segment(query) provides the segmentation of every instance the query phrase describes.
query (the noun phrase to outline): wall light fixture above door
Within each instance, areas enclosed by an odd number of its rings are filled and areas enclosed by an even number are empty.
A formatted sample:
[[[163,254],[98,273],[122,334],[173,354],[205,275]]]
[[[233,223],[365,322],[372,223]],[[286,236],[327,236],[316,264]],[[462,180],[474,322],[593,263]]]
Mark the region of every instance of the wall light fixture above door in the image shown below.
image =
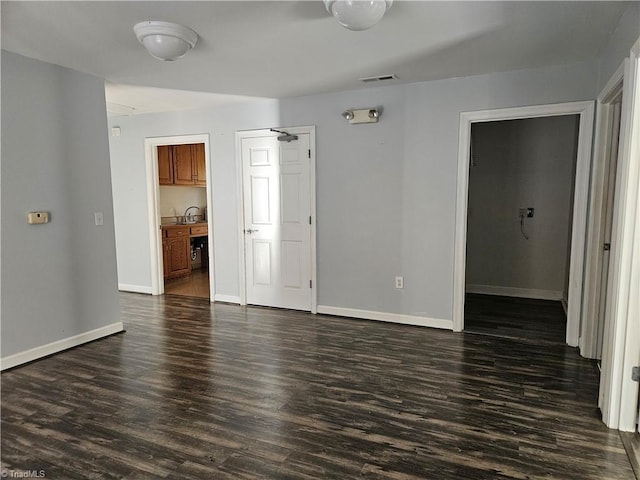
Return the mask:
[[[349,121],[350,124],[375,123],[378,123],[382,110],[381,106],[376,108],[354,109],[345,110],[341,115],[344,118]]]

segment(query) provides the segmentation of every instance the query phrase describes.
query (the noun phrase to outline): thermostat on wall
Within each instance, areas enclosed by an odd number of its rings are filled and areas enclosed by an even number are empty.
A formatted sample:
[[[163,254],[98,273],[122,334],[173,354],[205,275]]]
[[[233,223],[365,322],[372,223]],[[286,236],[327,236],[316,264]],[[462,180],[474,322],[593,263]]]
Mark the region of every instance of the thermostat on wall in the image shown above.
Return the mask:
[[[41,224],[48,223],[49,219],[48,212],[28,212],[27,215],[27,220],[28,224]]]

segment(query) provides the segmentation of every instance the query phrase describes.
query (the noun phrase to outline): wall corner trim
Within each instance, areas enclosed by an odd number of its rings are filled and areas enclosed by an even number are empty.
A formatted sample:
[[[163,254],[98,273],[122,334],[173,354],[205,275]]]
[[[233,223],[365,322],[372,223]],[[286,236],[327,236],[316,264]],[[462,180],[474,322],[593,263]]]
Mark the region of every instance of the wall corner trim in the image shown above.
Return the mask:
[[[118,289],[119,291],[135,293],[149,294],[153,294],[153,288],[149,286],[139,285],[128,284],[118,283]]]
[[[453,324],[452,320],[438,319],[426,317],[365,310],[337,307],[318,305],[317,310],[318,314],[323,314],[362,319],[418,326],[442,329],[453,330]]]
[[[112,324],[70,337],[59,340],[21,352],[0,359],[0,370],[4,370],[18,366],[74,347],[117,333],[124,331],[124,327],[122,322],[117,322]]]

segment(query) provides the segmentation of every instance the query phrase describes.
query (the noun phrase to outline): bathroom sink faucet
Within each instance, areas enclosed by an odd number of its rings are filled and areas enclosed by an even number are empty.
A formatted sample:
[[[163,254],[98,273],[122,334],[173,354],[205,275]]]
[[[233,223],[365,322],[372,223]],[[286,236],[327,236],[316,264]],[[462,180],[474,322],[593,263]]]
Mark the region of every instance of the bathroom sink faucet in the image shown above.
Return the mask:
[[[191,206],[186,209],[184,214],[185,222],[188,223],[194,223],[197,221],[197,217],[199,214],[200,207],[196,206]],[[194,215],[189,214],[190,209],[196,209],[197,213]]]

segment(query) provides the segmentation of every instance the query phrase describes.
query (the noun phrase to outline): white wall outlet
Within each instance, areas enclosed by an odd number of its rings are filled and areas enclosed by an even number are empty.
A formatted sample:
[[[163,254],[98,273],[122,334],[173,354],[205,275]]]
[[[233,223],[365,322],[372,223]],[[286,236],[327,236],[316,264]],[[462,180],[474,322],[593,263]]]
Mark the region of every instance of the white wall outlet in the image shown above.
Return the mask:
[[[95,225],[98,226],[102,226],[104,225],[103,212],[95,212],[94,215]]]
[[[398,289],[403,289],[404,285],[403,277],[401,276],[396,276],[395,279],[395,288]]]

